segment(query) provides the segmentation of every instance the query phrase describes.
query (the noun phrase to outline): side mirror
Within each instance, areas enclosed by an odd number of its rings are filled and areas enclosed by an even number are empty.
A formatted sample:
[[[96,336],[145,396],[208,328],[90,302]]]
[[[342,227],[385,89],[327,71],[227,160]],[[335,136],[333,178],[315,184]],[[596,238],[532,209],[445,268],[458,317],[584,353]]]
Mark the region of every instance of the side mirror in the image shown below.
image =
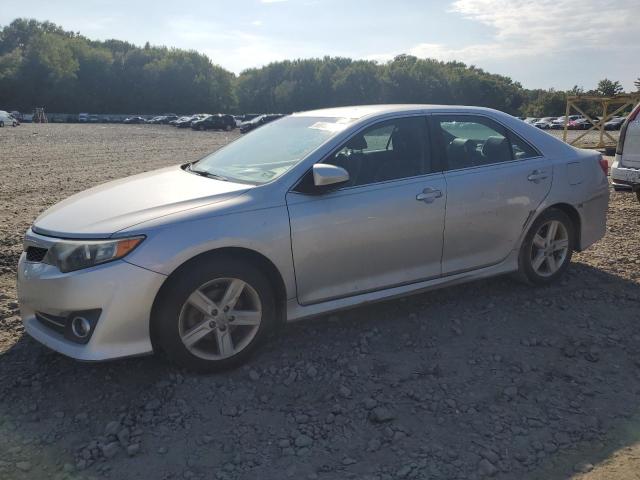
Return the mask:
[[[325,187],[337,185],[348,182],[350,178],[348,172],[343,168],[337,166],[319,163],[312,166],[314,185],[317,187]]]

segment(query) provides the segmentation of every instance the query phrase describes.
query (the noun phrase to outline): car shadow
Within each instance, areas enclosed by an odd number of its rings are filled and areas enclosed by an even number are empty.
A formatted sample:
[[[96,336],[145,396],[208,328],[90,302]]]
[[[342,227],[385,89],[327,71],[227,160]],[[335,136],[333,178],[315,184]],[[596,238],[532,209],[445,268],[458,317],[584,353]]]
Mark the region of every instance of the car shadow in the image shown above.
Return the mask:
[[[153,356],[98,363],[81,363],[52,352],[25,335],[0,357],[0,450],[11,452],[4,461],[16,461],[27,452],[39,459],[37,467],[55,471],[64,462],[97,472],[108,462],[113,478],[128,472],[143,477],[150,461],[169,467],[177,458],[156,453],[169,443],[176,455],[187,455],[186,444],[195,442],[196,452],[206,448],[205,431],[220,439],[236,438],[238,425],[248,429],[241,442],[242,451],[259,452],[259,458],[243,474],[269,478],[284,468],[296,468],[296,475],[331,471],[334,479],[400,469],[410,457],[414,478],[429,474],[437,478],[480,478],[486,475],[498,478],[564,479],[586,464],[598,465],[620,448],[640,441],[640,334],[637,325],[640,302],[640,284],[577,261],[559,285],[537,288],[525,286],[505,276],[352,309],[288,326],[256,353],[247,366],[227,373],[206,376],[185,372]],[[138,430],[142,451],[131,458],[122,453],[109,460],[99,446],[106,441],[105,426],[112,420]],[[192,461],[190,469],[205,472],[210,463],[230,461],[231,453],[213,441],[220,448]],[[277,438],[298,435],[302,432],[317,440],[312,446],[277,447]],[[374,404],[391,411],[388,419],[376,417]],[[310,420],[296,425],[301,414]],[[98,448],[84,454],[91,442]]]

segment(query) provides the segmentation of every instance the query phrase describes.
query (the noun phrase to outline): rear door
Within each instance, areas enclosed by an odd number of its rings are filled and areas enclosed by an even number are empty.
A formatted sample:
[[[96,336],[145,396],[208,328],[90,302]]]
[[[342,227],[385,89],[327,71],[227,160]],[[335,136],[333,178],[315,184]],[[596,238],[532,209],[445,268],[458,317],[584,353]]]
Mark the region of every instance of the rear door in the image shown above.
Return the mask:
[[[433,115],[433,136],[438,139],[439,154],[446,164],[447,202],[443,251],[443,276],[496,264],[505,259],[514,248],[530,215],[534,212],[549,192],[553,174],[552,165],[536,149],[512,132],[486,116],[476,115]]]
[[[440,276],[446,193],[445,181],[441,172],[432,165],[425,117],[417,116],[396,119],[377,124],[356,135],[323,162],[343,167],[350,173],[350,183],[334,191],[318,194],[313,191],[312,177],[308,174],[296,188],[287,194],[293,254],[299,303],[310,304],[382,289]]]

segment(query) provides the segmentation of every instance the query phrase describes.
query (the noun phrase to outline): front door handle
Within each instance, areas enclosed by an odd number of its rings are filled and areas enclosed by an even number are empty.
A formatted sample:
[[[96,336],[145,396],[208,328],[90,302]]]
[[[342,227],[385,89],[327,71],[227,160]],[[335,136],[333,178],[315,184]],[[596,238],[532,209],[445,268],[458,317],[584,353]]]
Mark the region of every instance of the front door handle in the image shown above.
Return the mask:
[[[417,195],[416,198],[417,201],[422,201],[426,203],[431,203],[437,198],[441,198],[443,194],[441,190],[436,189],[429,187],[423,190],[423,192]]]
[[[539,183],[540,181],[545,179],[548,178],[548,174],[544,171],[540,170],[534,170],[528,175],[527,180],[535,183]]]

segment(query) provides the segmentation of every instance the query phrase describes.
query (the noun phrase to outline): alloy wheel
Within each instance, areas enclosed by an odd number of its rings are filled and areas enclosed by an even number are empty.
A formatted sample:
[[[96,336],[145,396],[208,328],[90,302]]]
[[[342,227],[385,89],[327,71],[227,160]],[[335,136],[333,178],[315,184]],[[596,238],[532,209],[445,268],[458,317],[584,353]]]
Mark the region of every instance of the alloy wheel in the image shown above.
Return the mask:
[[[567,257],[569,250],[569,235],[567,229],[563,223],[557,220],[550,220],[540,226],[533,238],[530,258],[532,267],[535,273],[543,277],[549,277],[555,274],[563,265]]]
[[[262,306],[259,295],[251,285],[237,278],[219,278],[203,284],[188,297],[179,314],[179,332],[182,343],[193,355],[206,360],[221,360],[239,353],[251,342],[258,332],[262,319]]]

